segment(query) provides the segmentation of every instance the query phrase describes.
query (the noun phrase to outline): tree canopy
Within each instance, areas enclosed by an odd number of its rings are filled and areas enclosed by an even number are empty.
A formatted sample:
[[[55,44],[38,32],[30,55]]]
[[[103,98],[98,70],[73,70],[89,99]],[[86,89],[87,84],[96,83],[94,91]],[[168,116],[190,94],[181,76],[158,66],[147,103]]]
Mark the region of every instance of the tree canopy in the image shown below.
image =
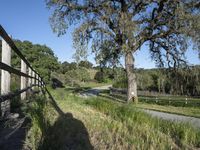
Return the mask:
[[[28,41],[25,41],[15,40],[15,43],[18,48],[23,54],[31,64],[34,67],[32,68],[37,68],[38,73],[43,77],[46,82],[48,82],[50,79],[51,72],[52,72],[56,70],[60,67],[60,65],[57,58],[54,53],[50,48],[45,45],[34,44]],[[14,53],[12,53],[12,62],[11,62],[14,67],[20,68],[20,60],[18,56]]]
[[[197,0],[136,0],[88,0],[72,0],[68,1],[62,0],[46,0],[49,7],[54,9],[54,12],[51,18],[51,23],[53,31],[61,35],[66,33],[66,29],[73,24],[77,26],[73,34],[74,36],[74,41],[77,50],[83,51],[84,47],[86,49],[88,45],[91,45],[92,51],[95,52],[99,61],[106,60],[110,61],[114,64],[117,63],[121,56],[125,57],[125,64],[128,81],[128,101],[132,100],[133,97],[136,102],[137,100],[137,91],[136,78],[134,74],[134,62],[133,53],[140,49],[142,45],[147,44],[149,45],[149,51],[151,56],[156,62],[157,66],[162,66],[177,67],[185,63],[185,53],[189,45],[193,45],[198,51],[200,47],[200,8],[200,2]]]

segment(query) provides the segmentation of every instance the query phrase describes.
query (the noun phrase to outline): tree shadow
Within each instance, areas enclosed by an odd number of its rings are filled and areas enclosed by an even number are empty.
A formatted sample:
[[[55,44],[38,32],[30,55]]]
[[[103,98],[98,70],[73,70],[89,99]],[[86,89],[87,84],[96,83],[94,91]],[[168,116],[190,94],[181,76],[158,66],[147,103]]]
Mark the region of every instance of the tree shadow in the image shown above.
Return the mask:
[[[74,116],[70,113],[64,113],[59,107],[49,91],[47,89],[47,95],[48,93],[52,105],[55,109],[58,112],[59,116],[53,125],[51,127],[48,123],[48,127],[43,132],[43,137],[39,144],[39,150],[93,150],[93,146],[91,144],[89,139],[89,135],[87,129],[83,123],[83,122],[73,117]]]

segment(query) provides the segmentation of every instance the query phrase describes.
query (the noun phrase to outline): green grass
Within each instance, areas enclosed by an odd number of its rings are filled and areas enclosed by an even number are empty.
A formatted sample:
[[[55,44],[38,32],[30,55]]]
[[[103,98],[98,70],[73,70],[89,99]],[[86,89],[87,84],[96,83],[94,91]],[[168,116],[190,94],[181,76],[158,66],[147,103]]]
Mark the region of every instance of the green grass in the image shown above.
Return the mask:
[[[139,101],[144,102],[142,103],[155,104],[169,106],[184,107],[195,107],[199,108],[200,106],[200,101],[199,99],[189,100],[186,102],[185,99],[180,99],[179,97],[179,100],[175,99],[163,99],[159,97],[155,98],[157,97],[152,98],[154,97],[149,98],[151,97],[140,97],[139,95]]]
[[[166,100],[167,102],[170,98],[170,100],[185,101],[186,97],[188,101],[200,101],[200,98],[192,97],[188,97],[181,95],[175,95],[163,96],[157,95],[159,96],[152,96],[148,95],[150,96],[144,95],[140,95],[141,99],[142,97],[146,98],[146,97],[150,98],[154,98],[155,100],[156,97],[161,100]]]
[[[167,96],[169,97],[165,96],[143,96],[139,95],[139,101],[144,103],[151,104],[156,104],[166,106],[184,107],[194,107],[199,108],[200,106],[200,100],[199,98],[195,98],[189,97],[188,96],[187,101],[186,103],[186,98],[182,96]],[[112,95],[109,95],[116,98],[117,99],[124,101],[126,101],[126,95],[124,94],[112,93]],[[102,94],[107,94],[107,95],[110,93],[104,93]]]
[[[71,113],[74,119],[84,126],[89,136],[81,139],[88,139],[91,145],[96,149],[140,149],[194,149],[200,147],[200,131],[192,127],[188,124],[178,123],[174,123],[154,118],[131,105],[124,104],[107,100],[106,98],[98,97],[88,98],[88,99],[79,97],[67,90],[63,89],[59,89],[55,90],[50,90],[58,105],[64,113]],[[31,105],[30,114],[33,121],[31,129],[28,133],[28,136],[26,141],[27,145],[33,149],[64,149],[63,145],[67,144],[70,136],[66,133],[78,131],[83,130],[78,126],[74,125],[73,122],[59,116],[50,103],[41,103],[42,100],[38,100],[41,102],[36,102]],[[79,142],[83,150],[83,147],[89,145]],[[79,137],[77,141],[81,141]]]
[[[140,103],[136,105],[136,107],[141,108],[153,110],[164,112],[166,112],[170,113],[183,115],[188,116],[197,117],[195,118],[200,118],[200,108],[194,107],[179,107],[169,106],[165,106],[154,104]]]

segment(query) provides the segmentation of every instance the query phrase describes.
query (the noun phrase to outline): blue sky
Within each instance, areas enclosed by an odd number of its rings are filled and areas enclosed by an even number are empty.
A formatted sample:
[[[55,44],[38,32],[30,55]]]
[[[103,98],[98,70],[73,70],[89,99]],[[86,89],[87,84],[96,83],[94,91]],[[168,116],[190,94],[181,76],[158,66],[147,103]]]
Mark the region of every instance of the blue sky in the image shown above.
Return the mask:
[[[50,11],[46,7],[44,0],[0,0],[0,23],[4,28],[13,38],[21,40],[28,40],[36,44],[36,43],[40,44],[44,44],[50,47],[54,52],[61,62],[65,61],[69,61],[69,62],[73,61],[72,56],[75,51],[72,46],[72,38],[71,34],[74,28],[70,28],[67,33],[67,34],[61,37],[57,37],[57,35],[53,33],[49,24],[49,16],[51,15]],[[152,60],[151,62],[150,56],[146,47],[145,46],[135,54],[136,60],[135,65],[139,68],[152,68],[156,66]],[[187,58],[190,64],[200,64],[200,60],[198,58],[198,53],[190,49],[187,53]],[[94,63],[94,55],[90,55],[88,59]]]

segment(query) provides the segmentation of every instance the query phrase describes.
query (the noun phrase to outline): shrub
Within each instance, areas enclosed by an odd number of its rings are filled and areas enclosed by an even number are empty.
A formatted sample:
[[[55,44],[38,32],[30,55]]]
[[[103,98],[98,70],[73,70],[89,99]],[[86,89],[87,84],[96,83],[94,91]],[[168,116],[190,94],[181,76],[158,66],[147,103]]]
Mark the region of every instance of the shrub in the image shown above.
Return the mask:
[[[90,80],[91,80],[89,72],[86,68],[80,67],[78,69],[74,69],[67,72],[66,71],[65,78],[65,82],[67,85],[74,86],[79,86],[81,82],[86,82]]]
[[[94,79],[98,81],[99,82],[103,82],[104,80],[104,76],[103,72],[97,71],[99,72],[96,72]]]

